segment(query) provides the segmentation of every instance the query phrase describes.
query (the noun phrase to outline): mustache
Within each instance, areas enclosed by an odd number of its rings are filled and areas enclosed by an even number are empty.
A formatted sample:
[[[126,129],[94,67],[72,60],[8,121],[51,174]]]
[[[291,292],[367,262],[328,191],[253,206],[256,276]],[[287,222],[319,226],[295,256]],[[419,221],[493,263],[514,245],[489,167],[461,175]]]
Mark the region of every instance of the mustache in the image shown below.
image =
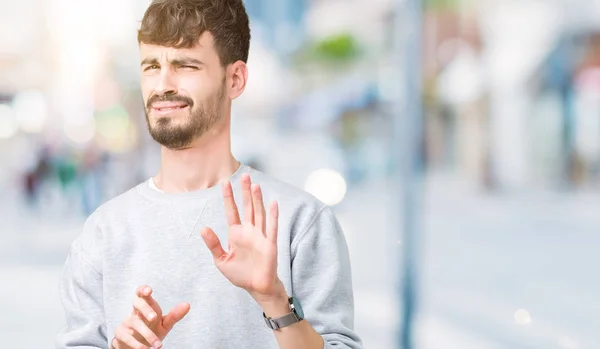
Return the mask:
[[[146,107],[149,111],[151,109],[153,104],[157,102],[182,102],[186,104],[191,108],[192,108],[194,103],[192,99],[189,97],[173,94],[169,94],[167,95],[153,95],[149,98],[147,102]]]

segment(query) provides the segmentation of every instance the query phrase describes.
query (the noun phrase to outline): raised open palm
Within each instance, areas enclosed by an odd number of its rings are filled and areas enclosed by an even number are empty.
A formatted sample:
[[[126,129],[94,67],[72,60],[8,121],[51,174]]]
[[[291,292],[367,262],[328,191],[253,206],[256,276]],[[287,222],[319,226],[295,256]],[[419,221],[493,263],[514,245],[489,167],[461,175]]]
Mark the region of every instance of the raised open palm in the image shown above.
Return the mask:
[[[224,276],[233,284],[246,290],[255,298],[269,295],[277,286],[279,281],[277,274],[277,241],[278,219],[278,206],[276,202],[270,203],[268,219],[265,210],[261,189],[258,184],[252,184],[249,174],[243,174],[241,180],[244,211],[244,222],[241,222],[234,198],[230,181],[225,181],[222,186],[226,213],[229,226],[228,251],[224,250],[219,239],[212,229],[207,227],[202,229],[201,234],[207,246],[210,250],[217,267]]]

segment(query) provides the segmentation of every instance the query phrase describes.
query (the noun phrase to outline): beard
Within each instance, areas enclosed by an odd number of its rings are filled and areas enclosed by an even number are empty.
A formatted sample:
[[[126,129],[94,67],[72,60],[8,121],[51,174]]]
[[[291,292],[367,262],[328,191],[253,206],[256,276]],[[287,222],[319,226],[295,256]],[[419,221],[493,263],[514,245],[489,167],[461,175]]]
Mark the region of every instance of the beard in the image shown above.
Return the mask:
[[[189,147],[193,141],[199,138],[211,129],[221,118],[220,108],[225,92],[225,84],[223,84],[219,91],[215,94],[206,99],[205,103],[199,104],[196,108],[194,101],[188,97],[175,94],[158,95],[154,95],[149,98],[146,104],[145,113],[148,129],[150,134],[155,141],[167,148],[175,150]],[[152,111],[152,104],[159,101],[178,102],[182,102],[188,105],[189,113],[180,123],[177,118],[165,116],[156,118],[154,126],[152,123],[149,116]]]

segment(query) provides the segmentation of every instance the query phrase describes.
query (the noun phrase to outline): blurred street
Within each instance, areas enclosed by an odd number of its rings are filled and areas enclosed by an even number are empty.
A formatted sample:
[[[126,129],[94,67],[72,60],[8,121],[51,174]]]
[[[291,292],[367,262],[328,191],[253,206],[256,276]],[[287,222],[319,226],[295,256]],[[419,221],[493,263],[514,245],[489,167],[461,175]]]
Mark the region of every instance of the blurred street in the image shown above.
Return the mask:
[[[449,343],[438,343],[425,348],[599,348],[600,344],[597,330],[600,325],[600,302],[595,291],[600,288],[600,280],[594,276],[594,268],[600,261],[597,251],[600,239],[597,233],[600,204],[599,195],[590,193],[572,194],[533,192],[526,194],[484,197],[467,195],[456,192],[443,198],[444,190],[438,185],[432,185],[431,191],[438,194],[428,196],[428,207],[424,261],[422,294],[424,323],[420,328],[423,341],[435,340],[437,336],[435,331],[427,325],[428,321],[452,325],[452,331],[459,339],[465,331],[473,336],[469,340],[485,337],[485,344]]]
[[[600,265],[600,256],[595,251],[600,244],[600,237],[595,230],[599,220],[600,198],[597,194],[575,194],[563,195],[541,192],[514,194],[481,195],[445,175],[429,178],[424,210],[425,230],[420,268],[420,311],[417,326],[418,348],[429,349],[458,348],[497,349],[533,348],[557,349],[598,348],[600,343],[595,333],[600,323],[600,302],[595,291],[600,289],[600,279],[595,277],[594,266]],[[0,313],[12,315],[0,317],[0,334],[5,347],[30,349],[47,347],[64,320],[57,296],[56,283],[69,243],[78,233],[82,221],[59,219],[48,214],[44,220],[18,221],[12,213],[2,230],[0,250]],[[344,204],[337,207],[337,214],[347,236],[352,257],[356,296],[356,325],[368,349],[394,348],[399,306],[394,292],[400,269],[394,264],[402,245],[389,218],[394,216],[387,183],[382,182],[349,191]],[[2,211],[15,213],[23,209],[2,201]]]

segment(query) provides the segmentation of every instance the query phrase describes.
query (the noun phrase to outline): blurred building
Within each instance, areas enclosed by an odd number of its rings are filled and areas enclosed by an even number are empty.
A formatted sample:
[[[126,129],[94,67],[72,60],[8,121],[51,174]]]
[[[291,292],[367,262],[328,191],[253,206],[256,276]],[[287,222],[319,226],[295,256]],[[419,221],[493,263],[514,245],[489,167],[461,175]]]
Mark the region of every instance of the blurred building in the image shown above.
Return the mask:
[[[600,13],[597,2],[573,1],[431,1],[424,1],[424,155],[429,171],[452,173],[481,188],[518,190],[533,186],[559,187],[566,183],[597,183],[598,174],[597,116],[594,95],[597,65],[597,22],[594,14]],[[341,130],[359,130],[350,144],[348,134],[331,143],[333,158],[327,160],[340,170],[370,165],[367,159],[381,158],[376,168],[389,169],[391,145],[385,142],[402,82],[388,77],[401,75],[394,35],[395,2],[389,0],[365,1],[245,0],[254,31],[250,59],[251,75],[247,92],[236,104],[236,131],[255,127],[257,134],[275,125],[282,132],[318,132],[334,140]],[[2,5],[0,29],[20,34],[0,37],[0,92],[4,98],[0,106],[1,138],[36,148],[66,149],[83,153],[91,147],[122,160],[131,156],[142,159],[138,176],[143,177],[152,166],[153,142],[147,137],[139,95],[139,74],[135,30],[148,1],[107,1],[85,5],[73,0],[36,0]],[[240,143],[236,147],[249,158],[264,157],[268,144],[259,145],[254,152],[246,153],[247,147]],[[381,130],[370,132],[369,120]],[[381,169],[376,176],[385,176],[389,171]]]
[[[307,10],[308,5],[306,0],[246,0],[245,5],[248,13],[251,18],[253,30],[253,37],[258,39],[269,47],[273,49],[282,56],[288,54],[297,48],[305,38],[305,30],[303,20]]]

